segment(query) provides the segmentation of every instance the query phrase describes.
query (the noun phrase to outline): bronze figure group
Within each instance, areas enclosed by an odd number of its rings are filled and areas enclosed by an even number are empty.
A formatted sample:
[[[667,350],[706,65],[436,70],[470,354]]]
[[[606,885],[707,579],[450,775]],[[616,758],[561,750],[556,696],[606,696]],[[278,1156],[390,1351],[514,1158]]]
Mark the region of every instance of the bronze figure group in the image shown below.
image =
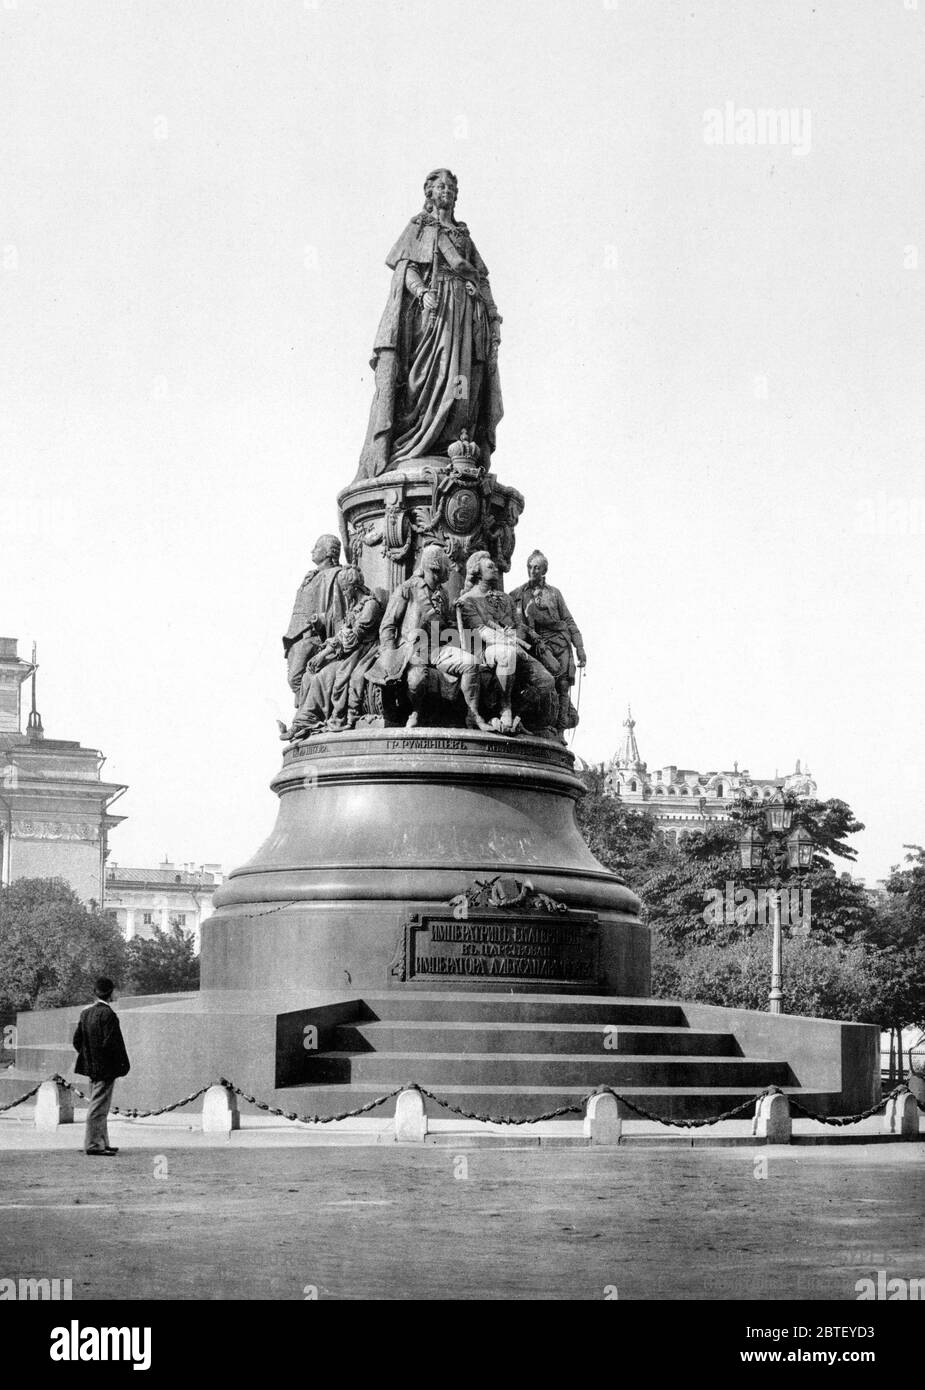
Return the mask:
[[[320,536],[312,552],[314,567],[301,583],[283,644],[297,713],[288,727],[280,723],[280,736],[291,743],[319,732],[354,728],[358,724],[460,726],[512,736],[522,731],[562,741],[578,719],[570,694],[577,668],[585,666],[584,642],[560,591],[547,583],[547,557],[534,550],[527,563],[527,582],[506,594],[501,576],[510,566],[523,498],[489,473],[497,424],[503,412],[497,362],[501,323],[485,265],[466,226],[454,216],[459,184],[450,170],[440,167],[424,179],[424,209],[412,218],[386,260],[393,273],[390,294],[374,343],[375,392],[357,477],[340,498],[349,565],[340,565],[341,542],[333,535]]]
[[[358,568],[341,566],[330,536],[320,538],[312,552],[318,568],[310,571],[297,592],[292,621],[283,642],[297,712],[291,726],[280,725],[280,737],[291,743],[319,732],[354,728],[357,724],[456,725],[510,735],[522,732],[561,740],[578,719],[569,695],[577,665],[586,664],[582,637],[560,592],[546,583],[547,562],[539,551],[529,557],[528,582],[509,595],[501,589],[498,567],[488,551],[477,551],[467,559],[465,585],[454,603],[445,586],[449,573],[447,554],[438,544],[424,546],[414,573],[390,594],[369,591]]]

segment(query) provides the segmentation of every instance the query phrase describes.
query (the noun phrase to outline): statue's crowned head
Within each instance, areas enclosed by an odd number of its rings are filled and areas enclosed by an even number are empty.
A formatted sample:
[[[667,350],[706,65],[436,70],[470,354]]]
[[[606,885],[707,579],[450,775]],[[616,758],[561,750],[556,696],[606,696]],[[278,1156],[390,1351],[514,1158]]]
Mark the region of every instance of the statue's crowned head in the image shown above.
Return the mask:
[[[316,541],[312,551],[312,559],[315,564],[319,565],[326,561],[336,565],[340,562],[341,542],[337,536],[330,534],[326,534],[319,537]]]
[[[433,212],[435,207],[442,206],[452,210],[455,205],[458,195],[458,181],[455,175],[449,169],[439,168],[430,172],[424,180],[424,210],[429,213]]]

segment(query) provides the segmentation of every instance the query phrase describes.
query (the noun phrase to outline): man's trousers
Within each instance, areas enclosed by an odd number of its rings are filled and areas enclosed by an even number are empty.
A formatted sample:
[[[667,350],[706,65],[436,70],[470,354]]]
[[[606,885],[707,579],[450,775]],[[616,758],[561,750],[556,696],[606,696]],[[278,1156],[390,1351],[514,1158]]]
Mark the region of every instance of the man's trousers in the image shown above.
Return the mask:
[[[112,1101],[115,1079],[105,1080],[95,1080],[91,1082],[91,1090],[86,1122],[84,1147],[86,1152],[110,1148],[108,1134],[107,1119]]]

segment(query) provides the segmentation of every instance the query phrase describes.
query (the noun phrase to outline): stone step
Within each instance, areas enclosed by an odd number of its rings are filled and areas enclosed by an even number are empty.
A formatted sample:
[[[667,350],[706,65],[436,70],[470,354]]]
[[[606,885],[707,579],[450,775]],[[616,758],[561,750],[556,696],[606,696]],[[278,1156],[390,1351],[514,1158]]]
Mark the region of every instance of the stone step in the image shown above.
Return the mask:
[[[725,1057],[593,1054],[492,1053],[348,1052],[327,1052],[305,1056],[302,1076],[304,1084],[352,1084],[369,1081],[381,1083],[384,1089],[413,1082],[435,1089],[445,1085],[506,1085],[584,1086],[586,1091],[600,1085],[640,1085],[660,1087],[717,1086],[762,1088],[772,1084],[781,1085],[793,1080],[788,1064],[776,1061]]]
[[[675,1056],[742,1056],[732,1033],[650,1025],[591,1025],[581,1022],[551,1022],[393,1020],[386,1022],[360,1022],[340,1025],[333,1029],[332,1050],[341,1052],[474,1053],[523,1053],[599,1055],[636,1054]]]
[[[363,994],[361,1017],[370,1021],[487,1022],[569,1022],[603,1026],[613,1024],[684,1027],[687,1021],[680,1006],[656,1001],[600,996],[557,994],[490,994],[460,991],[421,991],[404,989],[383,995]]]

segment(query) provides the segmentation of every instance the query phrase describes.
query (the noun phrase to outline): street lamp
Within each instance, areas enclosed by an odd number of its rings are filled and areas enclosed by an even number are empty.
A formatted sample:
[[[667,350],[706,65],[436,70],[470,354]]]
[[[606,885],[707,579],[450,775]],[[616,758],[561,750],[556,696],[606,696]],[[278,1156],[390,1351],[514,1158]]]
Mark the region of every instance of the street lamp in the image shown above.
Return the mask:
[[[811,868],[814,848],[812,837],[803,825],[799,825],[784,838],[792,823],[792,809],[786,805],[783,795],[780,791],[773,801],[764,808],[769,838],[765,837],[755,825],[746,825],[737,841],[742,869],[747,872],[759,870],[766,857],[773,871],[770,894],[772,938],[771,985],[769,995],[769,1012],[780,1015],[783,996],[782,983],[782,934],[780,908],[781,871],[786,863],[789,868],[798,872]]]
[[[800,825],[787,837],[786,846],[789,867],[797,870],[811,868],[814,849],[814,843],[811,836],[804,826]]]
[[[766,808],[766,821],[768,830],[773,833],[779,833],[790,829],[792,817],[792,811],[785,803],[782,792],[779,790],[775,797],[771,800]]]
[[[751,870],[760,868],[762,861],[765,841],[761,831],[754,826],[747,826],[740,837],[738,843],[741,865],[744,870]]]

